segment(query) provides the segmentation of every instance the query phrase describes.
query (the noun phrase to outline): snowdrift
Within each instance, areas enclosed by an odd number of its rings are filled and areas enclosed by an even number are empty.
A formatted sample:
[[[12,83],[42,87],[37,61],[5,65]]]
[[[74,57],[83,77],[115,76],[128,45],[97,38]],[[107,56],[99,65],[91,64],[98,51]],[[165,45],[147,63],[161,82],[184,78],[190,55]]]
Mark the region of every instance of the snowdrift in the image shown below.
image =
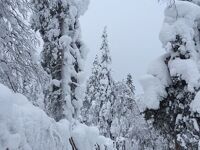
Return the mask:
[[[73,149],[68,139],[72,138],[77,149],[80,150],[93,150],[95,146],[99,145],[102,150],[104,150],[106,146],[108,150],[111,149],[112,141],[104,137],[99,135],[98,129],[94,127],[89,127],[80,123],[75,120],[73,124],[66,120],[62,120],[59,122],[55,122],[52,118],[48,117],[44,111],[34,106],[28,101],[26,97],[18,93],[14,93],[4,85],[0,84],[0,150],[7,150],[5,149],[14,150],[69,150]]]

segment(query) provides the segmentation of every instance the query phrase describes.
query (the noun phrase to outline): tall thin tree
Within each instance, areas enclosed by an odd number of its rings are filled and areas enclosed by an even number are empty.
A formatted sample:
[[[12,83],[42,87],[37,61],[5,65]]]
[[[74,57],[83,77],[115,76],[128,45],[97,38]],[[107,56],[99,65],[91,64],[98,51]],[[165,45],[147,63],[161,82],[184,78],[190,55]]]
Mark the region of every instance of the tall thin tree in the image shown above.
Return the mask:
[[[39,0],[32,0],[33,5],[34,3],[35,12],[32,18],[32,25],[35,30],[39,30],[43,39],[44,43],[44,48],[42,52],[42,65],[45,70],[51,77],[52,81],[46,94],[45,103],[48,114],[58,121],[61,119],[66,118],[70,120],[77,117],[82,103],[82,83],[83,65],[86,51],[83,43],[80,39],[80,27],[78,18],[86,9],[85,4],[85,0],[78,1],[64,0],[54,0],[50,1],[46,0],[41,1]]]

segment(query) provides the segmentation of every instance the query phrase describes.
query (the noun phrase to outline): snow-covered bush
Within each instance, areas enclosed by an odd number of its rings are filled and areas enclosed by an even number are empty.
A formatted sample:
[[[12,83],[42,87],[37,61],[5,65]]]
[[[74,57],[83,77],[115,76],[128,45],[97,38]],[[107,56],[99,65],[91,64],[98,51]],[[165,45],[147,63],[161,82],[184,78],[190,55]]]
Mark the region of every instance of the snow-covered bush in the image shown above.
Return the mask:
[[[95,150],[95,145],[99,145],[101,148],[101,150],[105,150],[105,146],[108,150],[112,150],[112,141],[104,137],[99,135],[99,132],[97,128],[84,125],[77,122],[72,123],[66,120],[62,120],[56,123],[55,120],[47,116],[44,111],[39,108],[34,106],[28,101],[26,97],[20,94],[13,92],[2,84],[0,84],[0,145],[0,149],[3,150],[9,149],[10,150],[70,150],[73,148],[68,140],[72,137],[75,144],[78,150]]]

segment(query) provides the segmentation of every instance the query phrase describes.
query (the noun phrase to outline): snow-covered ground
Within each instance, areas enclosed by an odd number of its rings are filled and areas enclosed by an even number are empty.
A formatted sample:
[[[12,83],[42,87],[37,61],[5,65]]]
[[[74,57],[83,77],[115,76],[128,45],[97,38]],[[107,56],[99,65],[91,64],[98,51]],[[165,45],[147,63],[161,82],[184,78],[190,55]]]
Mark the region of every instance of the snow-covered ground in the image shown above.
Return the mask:
[[[111,149],[112,142],[104,137],[99,135],[98,129],[94,127],[89,127],[85,125],[81,124],[76,121],[72,124],[66,120],[62,120],[58,122],[56,122],[51,118],[48,117],[43,110],[34,106],[28,101],[26,97],[18,93],[14,93],[4,85],[0,84],[0,146],[0,150],[6,150],[4,149],[15,150],[71,150],[72,148],[68,138],[73,138],[75,144],[78,150],[93,150],[96,143],[102,147],[102,148],[106,146]]]

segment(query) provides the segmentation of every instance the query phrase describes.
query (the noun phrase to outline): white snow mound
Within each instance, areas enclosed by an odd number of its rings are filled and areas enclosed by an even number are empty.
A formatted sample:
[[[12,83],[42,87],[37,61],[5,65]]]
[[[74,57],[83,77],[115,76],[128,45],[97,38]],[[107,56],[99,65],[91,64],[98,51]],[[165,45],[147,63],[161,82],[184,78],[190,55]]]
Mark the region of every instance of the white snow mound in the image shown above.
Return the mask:
[[[65,120],[61,120],[60,122],[56,122],[51,118],[47,116],[43,110],[34,106],[28,101],[26,97],[20,94],[14,93],[9,89],[0,83],[0,144],[0,150],[7,150],[5,149],[14,150],[71,150],[72,148],[69,142],[69,138],[72,137],[74,140],[76,147],[80,150],[93,150],[96,143],[102,147],[107,146],[108,150],[111,150],[112,141],[105,138],[99,135],[98,129],[94,127],[89,127],[85,125],[76,122],[73,126],[69,121]]]

